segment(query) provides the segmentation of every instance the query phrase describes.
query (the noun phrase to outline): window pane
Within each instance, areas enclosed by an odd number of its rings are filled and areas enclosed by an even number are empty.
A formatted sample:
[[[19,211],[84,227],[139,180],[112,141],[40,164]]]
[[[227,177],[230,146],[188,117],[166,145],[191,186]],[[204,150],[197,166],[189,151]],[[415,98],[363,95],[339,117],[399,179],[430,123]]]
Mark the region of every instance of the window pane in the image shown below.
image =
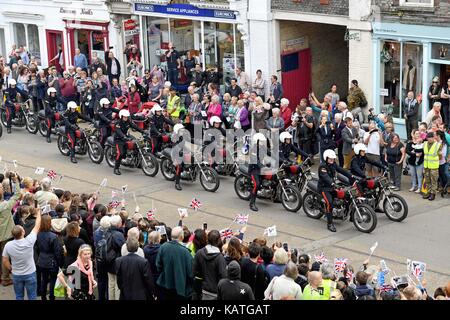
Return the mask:
[[[448,61],[450,61],[450,44],[440,43],[433,43],[432,46],[432,51],[431,55],[432,59]]]
[[[2,28],[0,28],[0,56],[1,54],[4,58],[6,55],[6,51],[5,36],[4,29]]]
[[[422,46],[417,44],[409,43],[403,43],[402,75],[402,105],[408,93],[411,89],[414,93],[414,97],[421,93],[422,83]],[[403,117],[402,112],[399,116]]]
[[[168,48],[169,38],[169,33],[168,18],[162,18],[146,17],[146,25],[147,35],[144,39],[144,48],[146,48],[147,52],[148,59],[147,64],[147,68],[152,69],[154,65],[161,65],[165,71],[167,68],[164,57],[165,52]]]
[[[27,26],[28,36],[28,48],[31,55],[35,57],[39,65],[40,65],[40,57],[41,59],[40,53],[39,38],[39,34],[38,29],[36,25],[29,25]]]
[[[25,28],[23,24],[19,23],[14,23],[13,27],[14,33],[14,39],[15,43],[17,46],[17,48],[21,46],[26,46],[26,39]]]
[[[400,84],[400,43],[387,41],[382,43],[382,50],[380,55],[381,59],[381,69],[380,67],[381,80],[380,87],[387,90],[387,94],[381,97],[381,105],[382,107],[391,109],[394,117],[399,117],[400,99],[399,100],[400,90],[399,82]]]

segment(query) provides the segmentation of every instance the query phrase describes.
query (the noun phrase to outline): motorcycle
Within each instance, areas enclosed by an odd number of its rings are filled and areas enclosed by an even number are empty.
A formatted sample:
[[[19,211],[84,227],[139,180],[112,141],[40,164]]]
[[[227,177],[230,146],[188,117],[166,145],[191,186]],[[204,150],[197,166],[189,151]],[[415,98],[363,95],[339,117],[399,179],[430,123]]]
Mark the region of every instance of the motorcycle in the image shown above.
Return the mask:
[[[12,121],[12,126],[21,127],[25,127],[29,133],[36,134],[38,130],[37,122],[37,118],[33,112],[31,106],[32,101],[33,100],[29,99],[24,102],[19,103],[15,103],[15,109],[16,117]],[[3,104],[0,108],[0,119],[3,126],[7,128],[7,119],[6,106]]]
[[[291,179],[295,181],[295,184],[300,193],[302,193],[307,182],[312,180],[313,178],[313,174],[315,174],[311,172],[311,160],[308,158],[299,165],[295,164],[292,164],[288,166],[288,175]]]
[[[386,170],[382,176],[371,178],[366,180],[367,188],[361,191],[358,185],[358,190],[360,195],[364,195],[364,202],[370,206],[375,210],[382,204],[382,210],[390,220],[397,222],[403,221],[408,216],[408,206],[404,198],[397,194],[393,193],[389,187],[390,183],[387,174]],[[338,175],[338,179],[345,184],[349,184],[348,178]],[[361,182],[362,178],[355,178]]]
[[[358,231],[365,233],[370,233],[376,228],[377,222],[377,217],[375,212],[370,205],[364,203],[364,199],[360,197],[358,190],[355,184],[348,186],[339,185],[336,191],[336,196],[333,200],[333,208],[332,215],[334,219],[345,221],[348,220],[352,221]],[[326,212],[326,204],[322,195],[318,190],[318,179],[313,179],[306,184],[306,192],[303,199],[303,210],[308,217],[316,219],[320,219]]]
[[[151,139],[145,135],[139,138],[132,137],[132,140],[126,142],[126,151],[127,149],[126,157],[121,161],[121,165],[132,168],[136,167],[141,168],[145,175],[153,177],[156,176],[159,170],[158,161],[156,157],[151,152]],[[111,136],[107,138],[105,145],[105,157],[108,165],[113,168],[115,165],[115,161],[117,154],[116,147],[114,141],[114,137]]]
[[[38,113],[38,130],[40,134],[44,137],[48,136],[47,135],[48,126],[48,122],[45,116],[45,110],[40,110]],[[52,134],[57,134],[57,131],[59,127],[64,126],[64,122],[63,118],[59,112],[55,112],[55,121],[54,128],[52,128]]]
[[[92,124],[86,129],[79,128],[74,132],[77,138],[75,148],[75,153],[80,155],[84,155],[88,154],[92,162],[99,164],[103,161],[104,154],[103,153],[103,149],[101,145],[97,140],[94,134],[94,127]],[[70,156],[69,140],[67,135],[65,132],[65,126],[60,126],[57,130],[58,140],[57,138],[57,143],[59,151],[65,156]]]
[[[257,197],[259,198],[272,200],[273,202],[280,201],[286,210],[292,212],[296,212],[302,207],[302,197],[300,192],[297,188],[294,181],[287,177],[287,172],[288,164],[282,164],[275,174],[265,174],[260,176],[261,179],[260,188],[257,192]],[[235,178],[234,187],[236,193],[238,197],[244,200],[249,200],[251,196],[251,191],[253,187],[253,182],[250,175],[248,165],[239,165],[239,170]]]
[[[209,166],[209,164],[201,159],[201,147],[200,150],[193,153],[185,154],[183,156],[185,160],[184,169],[181,175],[181,180],[187,180],[185,181],[195,182],[198,176],[203,188],[209,192],[216,192],[220,185],[220,181],[217,172]],[[176,167],[172,159],[171,150],[173,149],[167,148],[162,151],[161,159],[161,172],[165,179],[169,181],[174,181],[176,177]]]

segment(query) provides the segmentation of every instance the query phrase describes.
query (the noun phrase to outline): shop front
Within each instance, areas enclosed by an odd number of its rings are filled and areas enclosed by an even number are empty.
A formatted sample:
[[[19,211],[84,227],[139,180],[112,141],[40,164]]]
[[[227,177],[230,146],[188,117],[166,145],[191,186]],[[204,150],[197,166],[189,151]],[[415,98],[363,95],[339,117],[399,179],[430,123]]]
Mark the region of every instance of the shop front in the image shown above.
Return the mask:
[[[375,95],[375,107],[377,112],[385,111],[392,114],[396,130],[402,138],[406,138],[405,121],[403,117],[404,101],[408,92],[412,90],[421,101],[419,112],[419,119],[423,119],[432,106],[428,98],[428,91],[434,77],[438,76],[440,87],[445,86],[450,76],[450,36],[447,28],[418,25],[395,24],[389,23],[373,23],[373,42],[374,72],[373,91]]]
[[[178,4],[160,5],[135,2],[133,7],[134,13],[139,16],[139,24],[141,28],[141,44],[144,68],[151,69],[156,65],[160,66],[163,70],[167,70],[167,64],[165,54],[171,41],[180,55],[182,62],[190,54],[202,66],[203,70],[218,68],[219,72],[223,73],[222,85],[226,84],[235,74],[235,70],[237,66],[244,68],[244,45],[241,34],[237,27],[237,16],[233,10],[200,8],[189,4]],[[179,72],[178,84],[186,84],[188,80],[187,72],[183,66]]]

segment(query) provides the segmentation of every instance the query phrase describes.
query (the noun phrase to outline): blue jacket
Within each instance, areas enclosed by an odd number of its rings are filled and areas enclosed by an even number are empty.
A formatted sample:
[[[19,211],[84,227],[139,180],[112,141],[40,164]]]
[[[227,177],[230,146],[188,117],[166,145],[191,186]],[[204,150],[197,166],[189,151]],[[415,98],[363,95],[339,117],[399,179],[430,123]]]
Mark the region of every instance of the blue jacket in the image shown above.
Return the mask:
[[[36,84],[34,85],[33,86],[30,81],[30,84],[28,86],[28,91],[30,96],[40,99],[44,99],[46,94],[46,84],[42,82],[39,78],[36,78]],[[35,95],[33,92],[34,87],[36,87],[37,94]]]
[[[355,294],[357,297],[359,299],[364,296],[368,295],[374,297],[375,299],[375,293],[374,289],[366,285],[357,285],[355,290]]]
[[[112,250],[114,250],[116,254],[116,258],[120,257],[121,255],[121,249],[123,245],[126,241],[122,230],[118,228],[114,227],[111,227],[108,231],[112,233]],[[115,258],[109,265],[108,263],[107,270],[108,272],[114,274],[116,273],[115,264]],[[108,246],[107,250],[109,251],[110,249]]]
[[[269,264],[266,269],[266,271],[269,276],[269,281],[270,281],[276,276],[281,276],[283,273],[286,265],[282,264],[283,265],[277,264]]]
[[[148,245],[144,247],[144,255],[147,260],[148,260],[153,278],[155,284],[160,274],[156,266],[156,259],[161,245],[159,244],[151,244],[153,245]]]
[[[83,69],[87,69],[88,68],[88,64],[86,56],[84,54],[80,53],[81,54],[77,56],[76,54],[74,57],[74,64],[75,68],[79,67]]]
[[[45,232],[39,232],[37,236],[36,247],[36,252],[38,253],[37,266],[41,268],[50,269],[56,271],[63,266],[64,262],[63,249],[61,244],[58,239],[57,235],[50,231]]]

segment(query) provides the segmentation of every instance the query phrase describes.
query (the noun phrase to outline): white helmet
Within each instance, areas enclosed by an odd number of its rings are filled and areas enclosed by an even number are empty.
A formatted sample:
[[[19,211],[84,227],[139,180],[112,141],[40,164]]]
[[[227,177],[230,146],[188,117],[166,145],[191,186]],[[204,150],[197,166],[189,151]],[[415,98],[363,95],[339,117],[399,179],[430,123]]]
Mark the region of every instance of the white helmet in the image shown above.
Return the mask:
[[[53,87],[49,87],[47,90],[47,95],[50,96],[52,92],[53,93],[57,93],[56,89]]]
[[[281,133],[280,136],[280,142],[284,143],[285,141],[285,139],[292,139],[292,135],[288,132],[285,131]]]
[[[16,85],[16,80],[12,79],[9,79],[8,81],[8,85],[11,86]]]
[[[178,134],[179,130],[183,129],[184,127],[183,125],[179,123],[180,124],[175,124],[173,128],[173,132],[176,134]]]
[[[120,110],[119,114],[119,118],[121,118],[125,116],[126,117],[130,117],[130,113],[129,110],[125,109],[121,109],[123,110]]]
[[[323,156],[323,157],[326,162],[327,158],[336,159],[337,157],[335,151],[330,149],[328,149],[324,151]]]
[[[261,133],[257,133],[252,137],[252,141],[254,144],[259,142],[260,141],[265,142],[267,140],[265,136],[263,136],[265,135]]]
[[[216,123],[222,123],[221,119],[217,116],[212,116],[210,119],[210,125],[213,126],[215,122]]]
[[[102,108],[105,104],[108,104],[109,106],[110,102],[109,99],[105,98],[102,98],[99,103]]]
[[[359,155],[360,151],[364,151],[365,152],[367,151],[367,147],[366,145],[362,143],[359,143],[354,146],[354,153],[357,155]]]
[[[151,110],[152,113],[154,114],[159,111],[163,111],[162,107],[158,104],[155,104]]]
[[[76,109],[77,107],[77,106],[76,102],[72,101],[70,101],[69,103],[68,101],[67,108],[70,109]]]

